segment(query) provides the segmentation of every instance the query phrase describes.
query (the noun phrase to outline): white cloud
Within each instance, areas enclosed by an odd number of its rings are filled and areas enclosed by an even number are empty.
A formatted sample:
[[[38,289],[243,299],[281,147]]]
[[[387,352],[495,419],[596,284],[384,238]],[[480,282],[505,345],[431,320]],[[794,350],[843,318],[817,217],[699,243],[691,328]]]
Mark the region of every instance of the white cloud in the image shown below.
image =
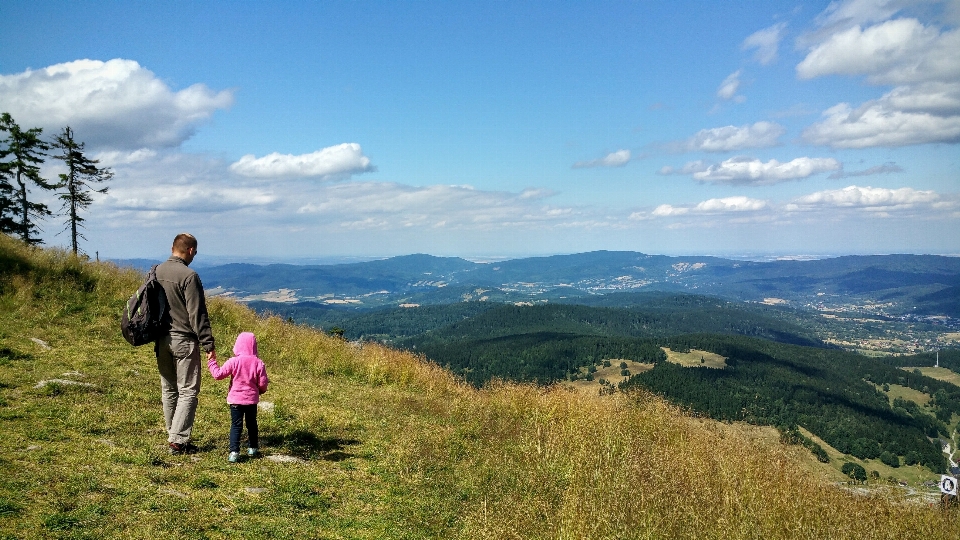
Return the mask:
[[[681,171],[681,174],[691,174],[694,179],[703,182],[737,185],[770,185],[791,180],[801,179],[819,173],[837,170],[841,168],[840,162],[832,158],[818,158],[800,157],[784,163],[774,159],[764,162],[756,158],[742,157],[734,157],[717,164],[710,165],[705,167],[702,161],[688,163]],[[661,168],[661,174],[672,174],[673,170],[667,171]]]
[[[622,149],[614,152],[610,153],[602,158],[588,161],[582,161],[574,163],[572,168],[614,167],[621,167],[627,164],[631,158],[631,151]]]
[[[833,74],[844,75],[867,75],[870,82],[876,84],[901,84],[932,81],[951,81],[960,77],[960,56],[956,51],[960,50],[960,28],[941,33],[937,28],[924,25],[916,19],[895,19],[863,29],[857,26],[835,33],[823,42],[811,48],[807,56],[796,68],[799,78],[806,79]]]
[[[754,56],[755,60],[762,65],[768,65],[776,60],[780,41],[782,40],[787,23],[782,22],[756,32],[745,39],[741,47],[744,50],[756,48],[757,50]]]
[[[844,1],[832,1],[825,10],[816,18],[819,26],[828,28],[840,26],[847,27],[854,25],[867,24],[885,20],[893,16],[905,6],[911,3],[918,3],[914,0],[846,0]]]
[[[755,148],[775,146],[779,143],[778,138],[787,131],[779,124],[763,121],[751,125],[737,126],[727,126],[702,130],[698,132],[680,147],[687,151],[724,152]]]
[[[105,62],[94,60],[78,60],[11,75],[0,75],[0,110],[10,113],[22,127],[41,127],[50,134],[69,124],[90,149],[98,148],[131,150],[140,148],[175,147],[192,136],[198,124],[203,123],[218,109],[228,108],[233,103],[233,92],[228,90],[216,92],[199,83],[175,92],[151,72],[132,60],[116,59]]]
[[[144,148],[132,151],[106,151],[97,153],[95,157],[100,163],[100,167],[109,167],[126,164],[135,163],[156,157],[157,153],[155,150]]]
[[[722,99],[729,100],[736,97],[738,101],[742,101],[742,96],[737,96],[736,93],[739,89],[740,83],[739,77],[741,73],[741,70],[737,70],[726,77],[717,90],[717,96]]]
[[[876,100],[869,101],[855,109],[845,102],[824,111],[823,120],[810,126],[803,131],[802,138],[811,144],[826,145],[838,148],[862,148],[880,146],[892,147],[939,142],[954,143],[960,141],[960,83],[928,83],[915,87],[898,87]]]
[[[853,0],[831,4],[819,18],[821,29],[808,37],[808,54],[796,67],[798,78],[807,79],[829,75],[865,76],[867,82],[874,85],[899,85],[880,97],[857,106],[842,102],[823,112],[823,119],[804,130],[802,136],[805,142],[841,148],[893,147],[932,143],[955,143],[960,141],[960,51],[960,30],[955,25],[943,28],[908,17],[889,19],[899,12],[916,8],[918,3],[899,0]],[[960,3],[955,0],[942,12],[947,20],[960,12]],[[937,16],[938,9],[919,9],[916,14]],[[928,4],[944,4],[933,0]]]
[[[749,198],[744,196],[734,196],[723,198],[716,198],[703,201],[695,205],[687,206],[675,206],[668,204],[661,204],[650,213],[652,217],[673,217],[691,214],[708,214],[712,215],[736,212],[754,212],[768,208],[768,202],[763,200]]]
[[[799,197],[785,206],[785,210],[789,212],[844,209],[865,211],[876,213],[887,213],[897,211],[914,210],[919,207],[932,208],[935,203],[941,202],[942,197],[933,191],[922,191],[907,187],[897,189],[866,187],[852,185],[841,189],[821,191]]]
[[[167,152],[144,157],[140,161],[116,164],[116,176],[108,194],[95,196],[96,211],[91,212],[91,226],[109,230],[136,225],[146,229],[167,228],[174,226],[226,229],[215,236],[236,236],[242,231],[312,230],[316,231],[363,230],[396,231],[409,228],[487,231],[492,230],[544,228],[596,222],[599,214],[594,210],[547,204],[546,199],[556,193],[546,189],[528,188],[518,193],[480,190],[467,186],[443,185],[417,186],[377,182],[277,182],[271,177],[245,177],[231,174],[227,163],[201,155]]]
[[[308,154],[296,155],[273,153],[257,159],[253,154],[244,155],[236,162],[230,165],[230,170],[236,174],[247,177],[264,178],[295,177],[347,177],[351,175],[376,170],[369,158],[365,156],[359,144],[355,143],[345,143],[329,147]]]
[[[268,185],[239,183],[230,178],[222,161],[199,155],[174,152],[161,153],[152,152],[135,152],[136,159],[124,159],[127,155],[122,153],[120,159],[110,163],[116,175],[109,185],[111,191],[106,195],[97,197],[97,203],[104,207],[96,212],[109,218],[114,212],[135,212],[145,215],[163,216],[195,214],[199,212],[209,216],[218,215],[236,210],[278,205],[283,198]]]

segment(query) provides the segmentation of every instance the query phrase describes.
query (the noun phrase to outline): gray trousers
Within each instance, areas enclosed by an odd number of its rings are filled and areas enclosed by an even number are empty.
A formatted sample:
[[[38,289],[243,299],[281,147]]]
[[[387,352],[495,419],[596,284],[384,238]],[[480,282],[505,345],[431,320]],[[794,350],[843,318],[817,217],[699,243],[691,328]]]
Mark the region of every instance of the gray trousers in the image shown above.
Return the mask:
[[[196,412],[201,379],[199,342],[194,338],[176,335],[167,335],[157,340],[155,347],[158,369],[160,376],[162,405],[169,442],[181,444],[190,440]]]

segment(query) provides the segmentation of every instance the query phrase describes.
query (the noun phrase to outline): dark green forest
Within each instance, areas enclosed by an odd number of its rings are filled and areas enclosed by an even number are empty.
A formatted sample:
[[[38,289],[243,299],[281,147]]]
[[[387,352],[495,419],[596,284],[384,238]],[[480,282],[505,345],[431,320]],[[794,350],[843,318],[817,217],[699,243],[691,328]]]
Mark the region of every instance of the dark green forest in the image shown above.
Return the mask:
[[[803,314],[782,313],[765,306],[735,303],[711,297],[666,293],[647,293],[595,299],[592,306],[573,304],[516,305],[479,302],[359,311],[311,304],[257,304],[253,307],[327,329],[339,326],[345,339],[376,340],[415,352],[448,369],[473,385],[481,386],[496,378],[547,385],[580,376],[590,367],[609,361],[629,360],[655,364],[654,369],[631,376],[619,389],[645,388],[697,413],[722,421],[740,421],[777,427],[788,441],[806,445],[821,461],[829,459],[823,449],[796,430],[800,425],[840,451],[864,459],[881,459],[892,466],[920,464],[938,473],[947,466],[938,438],[948,436],[953,413],[960,415],[960,387],[900,368],[933,365],[934,355],[873,358],[827,346],[812,331],[797,323]],[[687,368],[668,362],[661,346],[680,351],[705,350],[728,358],[723,370]],[[891,404],[882,389],[895,383],[933,396],[926,408],[900,398]],[[941,351],[940,366],[960,371],[960,351]],[[602,305],[615,300],[620,307]]]
[[[658,363],[654,369],[632,377],[621,389],[640,386],[712,418],[728,421],[740,420],[789,430],[798,426],[804,427],[838,450],[862,459],[880,458],[884,451],[899,457],[897,464],[921,464],[936,472],[942,472],[947,464],[936,439],[948,435],[948,427],[938,416],[948,418],[960,403],[960,394],[946,393],[932,405],[935,415],[924,411],[913,402],[898,399],[892,408],[886,395],[870,382],[881,384],[885,381],[935,393],[958,387],[857,354],[836,350],[795,346],[751,338],[702,334],[673,337],[662,341],[663,345],[676,350],[698,349],[713,352],[728,358],[726,369],[718,370],[684,368],[668,362]]]

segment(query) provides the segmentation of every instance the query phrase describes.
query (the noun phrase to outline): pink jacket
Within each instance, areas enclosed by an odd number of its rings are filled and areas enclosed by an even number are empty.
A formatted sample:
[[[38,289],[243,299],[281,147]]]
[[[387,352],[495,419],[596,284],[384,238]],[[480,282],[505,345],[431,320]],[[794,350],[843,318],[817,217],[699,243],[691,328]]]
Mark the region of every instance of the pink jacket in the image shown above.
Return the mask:
[[[238,337],[234,346],[233,351],[235,356],[228,359],[221,368],[214,359],[208,360],[208,368],[214,379],[219,380],[232,376],[227,397],[227,403],[234,405],[246,405],[259,403],[259,395],[265,393],[269,383],[264,364],[257,356],[257,347],[255,335],[249,332],[243,332]]]

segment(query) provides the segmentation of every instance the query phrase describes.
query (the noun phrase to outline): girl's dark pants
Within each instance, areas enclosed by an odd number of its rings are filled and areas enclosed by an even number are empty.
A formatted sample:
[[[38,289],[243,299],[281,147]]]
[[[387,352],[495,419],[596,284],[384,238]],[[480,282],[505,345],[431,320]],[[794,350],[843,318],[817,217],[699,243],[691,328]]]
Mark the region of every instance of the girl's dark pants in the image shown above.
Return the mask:
[[[231,423],[229,449],[230,452],[239,452],[240,446],[240,438],[244,421],[246,424],[248,435],[248,446],[251,448],[259,448],[258,436],[257,409],[257,404],[241,405],[230,404],[231,418]]]

